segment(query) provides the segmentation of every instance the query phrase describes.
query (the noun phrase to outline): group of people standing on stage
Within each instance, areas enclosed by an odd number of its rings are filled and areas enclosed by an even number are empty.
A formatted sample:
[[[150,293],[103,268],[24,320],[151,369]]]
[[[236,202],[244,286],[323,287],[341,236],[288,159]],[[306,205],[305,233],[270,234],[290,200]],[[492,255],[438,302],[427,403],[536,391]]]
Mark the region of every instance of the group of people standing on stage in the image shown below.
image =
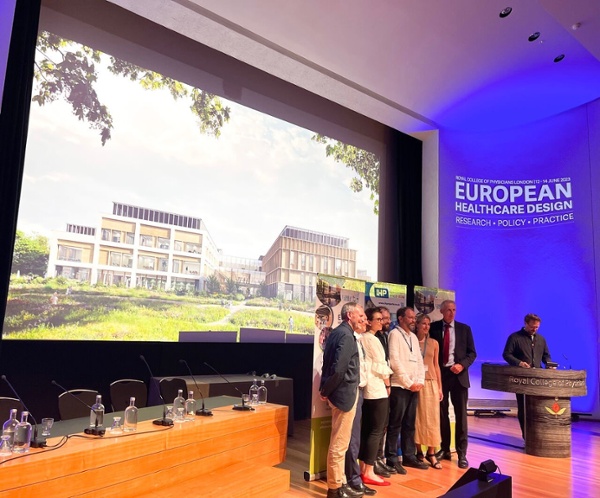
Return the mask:
[[[456,304],[448,299],[441,304],[442,320],[431,323],[428,316],[415,314],[413,308],[403,307],[397,311],[397,326],[391,328],[390,311],[384,307],[364,309],[356,303],[346,303],[341,310],[342,323],[331,332],[325,345],[320,392],[322,399],[328,402],[332,415],[331,436],[327,459],[328,498],[358,497],[377,493],[368,485],[383,486],[391,485],[385,478],[395,474],[407,474],[406,467],[425,470],[430,467],[442,469],[441,459],[451,460],[450,443],[449,398],[453,404],[456,418],[455,437],[459,468],[467,468],[467,408],[469,381],[468,369],[477,357],[470,326],[455,321]]]

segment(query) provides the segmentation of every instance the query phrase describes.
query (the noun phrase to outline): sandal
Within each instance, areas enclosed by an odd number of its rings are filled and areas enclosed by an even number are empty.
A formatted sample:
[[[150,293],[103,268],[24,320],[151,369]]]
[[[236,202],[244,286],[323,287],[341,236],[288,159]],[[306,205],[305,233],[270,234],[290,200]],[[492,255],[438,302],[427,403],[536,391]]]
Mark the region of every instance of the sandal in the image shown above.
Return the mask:
[[[419,449],[416,453],[416,459],[421,462],[423,462],[425,458],[423,452],[420,450]]]
[[[428,453],[425,458],[430,464],[434,469],[442,469],[442,465],[437,459],[435,455],[436,454],[430,454]]]

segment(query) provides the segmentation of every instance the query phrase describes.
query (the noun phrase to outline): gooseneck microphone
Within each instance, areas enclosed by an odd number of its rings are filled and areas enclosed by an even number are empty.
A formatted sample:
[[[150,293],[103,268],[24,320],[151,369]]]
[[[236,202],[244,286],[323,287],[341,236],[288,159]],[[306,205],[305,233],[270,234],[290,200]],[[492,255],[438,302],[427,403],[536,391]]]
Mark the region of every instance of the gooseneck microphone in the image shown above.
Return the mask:
[[[245,404],[243,393],[231,382],[227,379],[219,372],[215,368],[208,364],[209,363],[204,362],[204,364],[212,370],[230,385],[240,394],[242,403],[240,405],[236,404],[233,406],[233,410],[242,411],[254,411],[253,407]]]
[[[213,413],[209,410],[205,408],[205,402],[204,397],[198,385],[186,360],[180,358],[179,362],[185,365],[189,373],[193,380],[196,387],[197,391],[200,395],[202,399],[202,408],[196,411],[196,415],[201,416],[213,416]]]
[[[54,380],[52,380],[51,383],[59,388],[73,398],[96,414],[97,414],[97,410],[78,397],[76,396]],[[95,427],[86,427],[83,432],[90,435],[103,436],[105,433],[105,428],[98,428],[98,418],[96,415]]]
[[[21,403],[25,409],[29,414],[34,422],[34,429],[33,438],[30,443],[30,447],[35,448],[41,448],[46,447],[46,440],[43,438],[38,440],[38,430],[37,423],[33,415],[29,410],[22,399],[18,394],[14,388],[5,375],[1,375],[1,379],[5,381],[15,396]]]
[[[154,376],[149,365],[144,356],[145,355],[139,355],[140,358],[144,363],[149,371],[151,380],[154,379],[156,386],[157,391],[159,396],[162,401],[163,405],[163,417],[159,419],[154,420],[153,423],[154,425],[167,426],[173,426],[174,424],[173,420],[166,417],[167,410],[165,401],[160,391],[160,386],[158,380]]]

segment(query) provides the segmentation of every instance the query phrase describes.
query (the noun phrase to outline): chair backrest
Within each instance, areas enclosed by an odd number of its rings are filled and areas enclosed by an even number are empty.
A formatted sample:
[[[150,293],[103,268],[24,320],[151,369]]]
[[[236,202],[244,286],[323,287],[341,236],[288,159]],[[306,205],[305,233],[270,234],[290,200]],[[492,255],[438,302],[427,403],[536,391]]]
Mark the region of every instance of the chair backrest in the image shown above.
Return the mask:
[[[110,383],[110,392],[112,411],[124,411],[129,404],[130,397],[134,396],[136,400],[135,403],[136,407],[142,408],[147,406],[147,398],[148,394],[146,385],[142,380],[132,379],[120,379]]]
[[[88,416],[90,413],[90,409],[85,404],[92,406],[95,402],[98,391],[86,389],[76,389],[61,393],[58,397],[58,407],[61,420],[66,420]],[[79,398],[80,401],[74,398]]]
[[[161,379],[159,383],[160,393],[164,400],[166,404],[172,404],[177,395],[179,389],[183,390],[183,397],[187,399],[188,394],[187,389],[187,385],[185,379],[177,377],[173,377],[169,378],[165,378]]]
[[[17,409],[17,417],[20,421],[20,413],[25,409],[21,401],[15,398],[7,397],[0,397],[0,424],[7,420],[11,409]]]

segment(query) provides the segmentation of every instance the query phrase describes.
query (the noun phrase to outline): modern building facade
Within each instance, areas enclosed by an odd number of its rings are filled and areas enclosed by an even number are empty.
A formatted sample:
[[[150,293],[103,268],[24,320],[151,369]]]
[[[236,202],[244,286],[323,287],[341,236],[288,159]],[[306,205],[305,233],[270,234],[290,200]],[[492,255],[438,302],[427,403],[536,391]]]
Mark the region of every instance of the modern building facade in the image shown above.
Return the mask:
[[[297,228],[286,226],[269,249],[263,259],[263,269],[266,275],[265,285],[268,297],[280,297],[285,300],[311,301],[315,299],[317,274],[321,273],[356,278],[356,250],[350,249],[348,238]]]
[[[47,276],[62,276],[94,284],[113,285],[154,289],[197,291],[204,290],[205,279],[214,273],[218,266],[219,258],[218,251],[202,219],[119,203],[113,203],[113,213],[102,215],[98,228],[69,224],[65,232],[56,233],[50,244],[50,252]]]

